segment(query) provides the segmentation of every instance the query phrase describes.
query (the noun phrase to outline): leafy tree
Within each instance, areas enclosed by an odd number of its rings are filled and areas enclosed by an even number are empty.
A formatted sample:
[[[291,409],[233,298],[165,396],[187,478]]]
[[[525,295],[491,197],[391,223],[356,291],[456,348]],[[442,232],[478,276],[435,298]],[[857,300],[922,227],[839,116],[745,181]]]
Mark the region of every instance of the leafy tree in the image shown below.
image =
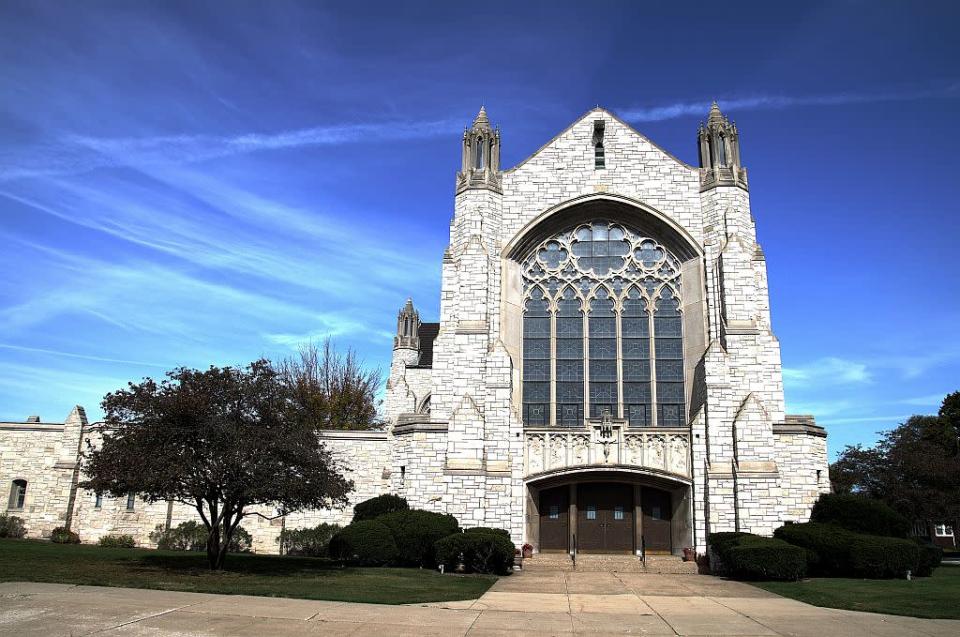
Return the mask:
[[[83,467],[88,478],[81,487],[120,497],[133,490],[150,502],[171,500],[195,507],[207,530],[206,551],[211,569],[222,569],[229,545],[242,518],[254,515],[270,519],[303,509],[323,508],[345,503],[352,483],[342,477],[328,450],[319,442],[317,420],[299,402],[282,375],[265,360],[257,360],[245,368],[212,367],[204,371],[180,368],[167,373],[167,378],[159,382],[149,378],[107,395],[101,404],[106,416],[100,428],[102,438],[99,447],[88,446]]]
[[[899,512],[915,520],[943,522],[948,521],[960,521],[960,391],[946,396],[937,416],[913,416],[892,431],[884,432],[878,444],[872,449],[848,446],[830,467],[830,476],[835,493],[855,493],[882,500]]]
[[[377,429],[383,426],[383,420],[378,412],[379,402],[376,397],[383,383],[382,373],[380,369],[366,370],[354,351],[349,348],[344,354],[337,351],[328,338],[320,348],[314,343],[302,346],[297,355],[286,359],[278,365],[279,372],[291,389],[294,399],[322,429],[357,430]]]

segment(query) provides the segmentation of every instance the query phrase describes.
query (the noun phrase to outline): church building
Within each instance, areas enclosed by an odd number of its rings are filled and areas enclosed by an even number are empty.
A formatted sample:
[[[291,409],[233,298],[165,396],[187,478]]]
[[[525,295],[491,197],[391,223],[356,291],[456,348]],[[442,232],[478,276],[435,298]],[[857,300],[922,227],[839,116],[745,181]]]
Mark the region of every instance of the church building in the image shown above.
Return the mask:
[[[399,312],[385,402],[386,430],[373,432],[326,432],[323,440],[343,462],[356,487],[352,502],[388,492],[404,496],[411,506],[454,514],[462,525],[506,528],[518,546],[529,542],[537,552],[680,554],[685,547],[705,552],[707,533],[736,530],[767,535],[787,521],[806,521],[819,494],[829,491],[826,434],[809,416],[785,415],[779,343],[772,328],[764,251],[758,243],[737,127],[714,104],[696,132],[700,167],[685,164],[603,108],[592,109],[516,167],[500,169],[501,134],[482,109],[463,136],[449,244],[443,255],[439,321],[424,322],[410,299]],[[87,424],[76,410],[64,425],[0,423],[0,478],[12,487],[9,513],[39,520],[35,534],[66,518],[85,541],[108,532],[130,532],[144,543],[153,526],[191,518],[191,511],[160,503],[109,507],[93,494],[77,493],[78,454]],[[350,520],[350,508],[288,515],[286,528]],[[277,522],[250,520],[256,551],[276,551]],[[50,436],[52,453],[38,454],[40,436]]]

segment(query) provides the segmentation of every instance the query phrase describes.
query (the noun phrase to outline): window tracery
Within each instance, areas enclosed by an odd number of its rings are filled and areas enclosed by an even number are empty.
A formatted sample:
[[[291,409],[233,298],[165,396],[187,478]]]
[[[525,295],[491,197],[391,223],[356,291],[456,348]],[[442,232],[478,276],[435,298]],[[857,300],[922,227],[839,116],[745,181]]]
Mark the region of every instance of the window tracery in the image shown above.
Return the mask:
[[[523,349],[523,418],[525,425],[583,426],[585,417],[602,417],[604,413],[627,420],[631,426],[680,426],[685,425],[680,262],[668,249],[651,237],[645,237],[623,225],[602,219],[573,226],[541,242],[522,263],[524,288]]]

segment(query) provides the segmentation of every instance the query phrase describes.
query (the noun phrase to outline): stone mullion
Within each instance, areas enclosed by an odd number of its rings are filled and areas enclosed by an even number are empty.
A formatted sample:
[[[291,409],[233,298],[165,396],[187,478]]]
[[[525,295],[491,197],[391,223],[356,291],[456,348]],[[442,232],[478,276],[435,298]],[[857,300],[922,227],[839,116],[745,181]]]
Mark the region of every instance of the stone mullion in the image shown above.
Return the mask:
[[[622,328],[621,324],[622,310],[622,304],[618,308],[615,304],[615,313],[616,351],[616,366],[617,390],[618,394],[617,399],[617,413],[619,418],[626,418],[624,411],[623,369],[622,344]]]
[[[583,400],[584,406],[584,419],[590,419],[589,372],[589,325],[588,314],[586,310],[586,300],[584,300],[581,311],[582,325],[583,364],[584,388]]]
[[[658,427],[657,389],[656,376],[656,358],[655,354],[656,344],[656,340],[654,316],[656,309],[656,301],[652,299],[647,311],[648,317],[650,368],[650,378],[651,414],[650,418],[651,426]]]
[[[549,404],[551,411],[549,421],[550,426],[556,426],[557,422],[557,399],[556,395],[557,371],[557,333],[556,326],[557,310],[555,309],[550,311],[550,389]]]

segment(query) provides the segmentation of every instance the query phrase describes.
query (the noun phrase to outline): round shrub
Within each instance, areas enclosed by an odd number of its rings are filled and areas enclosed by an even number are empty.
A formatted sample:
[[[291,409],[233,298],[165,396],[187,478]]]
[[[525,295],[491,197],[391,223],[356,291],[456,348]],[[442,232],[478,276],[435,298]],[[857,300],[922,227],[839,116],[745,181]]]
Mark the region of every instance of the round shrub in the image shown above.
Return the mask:
[[[330,540],[342,528],[338,525],[322,523],[313,528],[285,529],[281,532],[277,540],[280,546],[280,553],[285,555],[315,557],[328,557]]]
[[[851,546],[851,560],[854,576],[874,579],[905,577],[906,571],[917,571],[920,564],[920,547],[914,542],[906,539],[859,534]]]
[[[886,504],[878,500],[856,495],[822,494],[812,508],[810,522],[833,524],[857,533],[903,538],[907,537],[910,527],[908,520]]]
[[[367,565],[379,566],[395,562],[398,556],[397,546],[389,528],[378,520],[366,520],[355,522],[345,527],[333,536],[330,543],[330,555],[335,558]]]
[[[438,562],[443,564],[452,571],[462,562],[468,572],[505,574],[509,573],[513,565],[515,546],[510,540],[497,533],[455,533],[436,542],[436,554]]]
[[[472,534],[473,533],[490,533],[500,535],[509,540],[511,536],[509,531],[505,529],[486,527],[474,527],[470,528],[464,529],[464,533]]]
[[[780,580],[795,581],[803,577],[807,570],[807,553],[805,549],[790,544],[782,540],[748,535],[739,539],[726,549],[724,561],[730,575],[738,579],[759,580]]]
[[[775,530],[774,536],[791,544],[807,549],[810,574],[840,577],[853,575],[853,568],[851,552],[851,546],[856,538],[856,534],[837,525],[808,523],[786,525]]]
[[[920,555],[915,575],[921,577],[926,577],[931,576],[934,570],[941,565],[943,554],[943,548],[929,544],[919,544]]]
[[[15,516],[0,515],[0,538],[23,538],[26,534],[26,530],[22,518]]]
[[[101,537],[98,542],[98,546],[109,548],[135,548],[136,544],[133,536],[128,534],[122,534],[118,535],[106,535]]]
[[[398,549],[398,560],[400,564],[411,566],[421,566],[431,568],[437,565],[435,550],[435,543],[439,540],[459,531],[459,525],[455,516],[421,510],[397,511],[380,516],[376,520],[389,528]]]
[[[189,520],[169,529],[165,529],[163,525],[157,525],[154,531],[149,534],[149,540],[157,545],[157,549],[164,550],[187,551],[205,551],[209,533],[205,525],[193,520]],[[252,545],[252,536],[242,527],[238,526],[234,531],[228,550],[232,553],[238,553],[249,552]]]
[[[80,544],[81,542],[78,534],[63,527],[57,527],[52,530],[50,538],[52,542],[62,544]]]
[[[709,534],[708,540],[711,572],[715,574],[726,574],[728,571],[726,562],[727,560],[727,551],[738,543],[743,537],[759,537],[751,534],[740,532],[717,532]]]
[[[371,520],[385,514],[403,510],[408,510],[408,504],[406,500],[399,496],[391,494],[384,494],[359,503],[354,506],[354,513],[353,522]]]

